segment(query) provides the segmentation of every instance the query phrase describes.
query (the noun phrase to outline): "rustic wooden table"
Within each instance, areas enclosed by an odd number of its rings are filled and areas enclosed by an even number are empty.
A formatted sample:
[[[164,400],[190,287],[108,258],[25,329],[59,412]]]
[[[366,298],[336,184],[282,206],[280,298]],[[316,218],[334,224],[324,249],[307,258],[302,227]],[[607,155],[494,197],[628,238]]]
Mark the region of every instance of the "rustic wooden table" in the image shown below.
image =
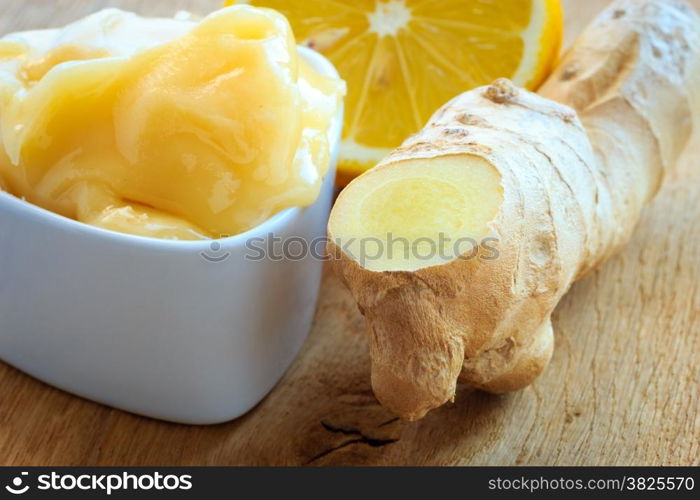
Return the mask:
[[[549,369],[533,386],[512,395],[494,396],[462,389],[455,404],[433,412],[421,422],[407,423],[395,419],[377,403],[370,389],[368,356],[362,319],[347,293],[330,271],[325,274],[319,307],[313,330],[300,356],[276,389],[248,415],[228,424],[206,427],[176,425],[142,418],[87,401],[52,388],[0,363],[0,463],[11,465],[133,465],[330,464],[629,465],[687,465],[700,463],[699,443],[700,355],[700,205],[696,196],[700,186],[700,137],[697,133],[682,162],[648,210],[630,245],[607,265],[574,287],[556,311],[557,349]],[[28,28],[60,25],[110,4],[148,14],[171,14],[176,7],[205,13],[219,6],[219,0],[0,0],[0,34]],[[608,0],[567,0],[567,41],[571,39]]]

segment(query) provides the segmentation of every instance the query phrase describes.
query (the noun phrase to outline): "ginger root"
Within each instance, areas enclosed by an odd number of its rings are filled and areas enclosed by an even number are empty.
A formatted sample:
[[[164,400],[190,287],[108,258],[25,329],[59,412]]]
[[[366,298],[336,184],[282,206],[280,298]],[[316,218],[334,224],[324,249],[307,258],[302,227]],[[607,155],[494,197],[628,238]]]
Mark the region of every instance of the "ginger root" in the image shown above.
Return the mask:
[[[491,392],[513,391],[529,385],[547,366],[554,348],[551,314],[572,283],[605,261],[628,240],[646,203],[655,195],[666,172],[673,166],[689,138],[700,85],[700,17],[682,0],[622,0],[614,3],[596,19],[575,44],[537,95],[515,87],[507,79],[461,94],[436,112],[426,127],[375,167],[352,182],[340,195],[329,220],[330,252],[338,257],[335,268],[353,294],[368,326],[374,392],[381,403],[405,419],[421,419],[428,411],[454,399],[457,381]],[[479,242],[479,247],[466,258],[463,249],[451,244],[460,239]],[[381,251],[366,251],[367,242],[388,241]],[[486,239],[496,252],[485,252]],[[438,247],[440,255],[425,251]]]

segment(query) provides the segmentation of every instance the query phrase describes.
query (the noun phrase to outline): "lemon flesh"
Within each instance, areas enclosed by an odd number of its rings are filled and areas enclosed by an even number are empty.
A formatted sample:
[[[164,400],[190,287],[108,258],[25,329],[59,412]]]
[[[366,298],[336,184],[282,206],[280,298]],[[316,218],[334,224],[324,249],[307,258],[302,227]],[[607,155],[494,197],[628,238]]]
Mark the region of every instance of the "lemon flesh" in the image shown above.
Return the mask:
[[[559,52],[562,35],[562,11],[558,0],[252,0],[253,5],[275,8],[289,19],[298,42],[320,51],[333,62],[348,85],[344,134],[340,156],[339,175],[341,180],[348,180],[369,168],[401,144],[404,139],[422,128],[435,110],[453,97],[472,88],[489,83],[500,77],[511,78],[517,86],[535,89],[552,69]]]

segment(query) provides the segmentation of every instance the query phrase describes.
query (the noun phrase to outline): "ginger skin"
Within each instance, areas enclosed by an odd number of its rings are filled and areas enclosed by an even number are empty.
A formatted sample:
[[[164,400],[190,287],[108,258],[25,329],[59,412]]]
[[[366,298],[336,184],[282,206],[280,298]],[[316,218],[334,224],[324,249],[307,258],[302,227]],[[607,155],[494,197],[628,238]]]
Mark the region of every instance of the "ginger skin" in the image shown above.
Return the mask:
[[[435,113],[427,126],[374,168],[353,181],[337,200],[329,224],[330,241],[342,241],[348,237],[352,212],[360,210],[362,192],[371,194],[377,179],[402,178],[402,169],[409,161],[428,171],[439,167],[446,158],[462,160],[465,170],[484,160],[499,172],[501,191],[486,189],[468,200],[475,207],[501,196],[499,214],[476,236],[493,235],[498,239],[498,260],[455,259],[441,264],[403,270],[368,269],[331,242],[329,251],[337,257],[336,270],[353,294],[368,326],[374,392],[381,403],[399,416],[413,421],[454,398],[458,381],[494,393],[517,390],[531,384],[549,364],[554,344],[551,314],[573,282],[600,265],[627,242],[637,223],[642,209],[657,192],[665,173],[672,168],[689,138],[700,85],[700,17],[681,0],[624,0],[615,2],[595,20],[574,45],[537,95],[515,87],[507,79],[461,94]],[[359,235],[355,221],[351,236]]]

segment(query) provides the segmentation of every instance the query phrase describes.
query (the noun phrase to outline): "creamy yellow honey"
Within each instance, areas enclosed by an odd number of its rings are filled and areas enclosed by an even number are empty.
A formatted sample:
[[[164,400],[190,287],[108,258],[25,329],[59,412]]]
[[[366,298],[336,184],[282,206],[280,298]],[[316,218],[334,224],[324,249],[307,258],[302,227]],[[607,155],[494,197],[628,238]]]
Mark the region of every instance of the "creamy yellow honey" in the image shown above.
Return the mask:
[[[92,225],[123,232],[160,238],[181,239],[215,238],[244,232],[286,207],[308,205],[316,199],[329,161],[328,129],[345,90],[343,82],[320,75],[299,56],[287,21],[274,11],[237,5],[216,12],[202,20],[145,18],[115,9],[101,11],[62,29],[17,33],[0,38],[0,188],[41,207]]]

